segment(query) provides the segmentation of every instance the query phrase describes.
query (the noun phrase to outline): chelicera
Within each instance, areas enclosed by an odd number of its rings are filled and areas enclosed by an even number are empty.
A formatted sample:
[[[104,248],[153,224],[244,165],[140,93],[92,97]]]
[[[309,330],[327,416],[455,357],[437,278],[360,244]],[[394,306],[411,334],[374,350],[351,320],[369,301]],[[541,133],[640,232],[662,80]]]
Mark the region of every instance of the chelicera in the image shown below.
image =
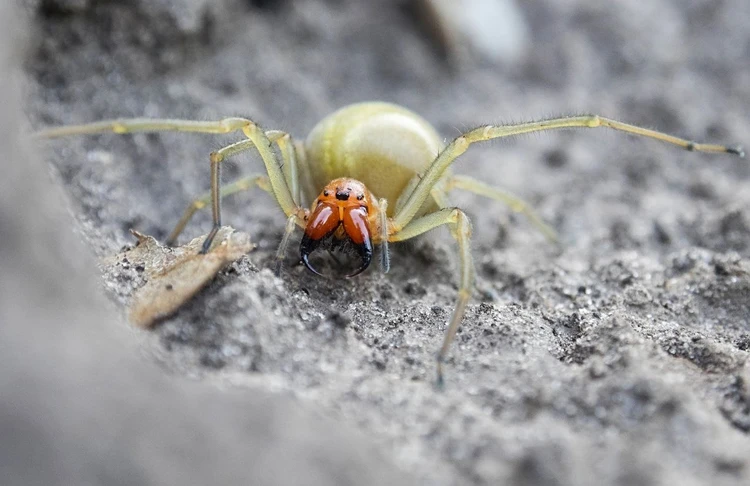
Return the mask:
[[[699,143],[595,115],[570,116],[510,125],[484,125],[465,132],[446,145],[431,125],[420,116],[400,106],[378,101],[347,106],[326,117],[315,126],[304,143],[294,142],[289,134],[275,130],[264,131],[253,121],[243,118],[228,118],[218,121],[201,121],[166,119],[123,119],[47,129],[37,134],[44,138],[111,132],[122,134],[140,132],[178,131],[222,134],[240,131],[246,138],[210,154],[211,191],[190,205],[167,240],[172,245],[195,212],[211,204],[214,225],[201,250],[207,252],[221,224],[220,198],[257,186],[271,194],[287,217],[285,232],[277,252],[277,270],[284,257],[291,236],[297,226],[304,231],[300,247],[300,259],[309,270],[319,274],[308,258],[326,238],[349,242],[355,248],[360,264],[348,277],[358,275],[370,265],[375,245],[380,247],[380,266],[385,273],[389,268],[389,243],[407,240],[446,225],[457,243],[459,260],[457,300],[437,356],[437,384],[443,384],[442,364],[463,318],[475,281],[474,267],[470,249],[471,225],[466,213],[448,203],[447,195],[453,189],[462,189],[508,204],[512,210],[523,213],[551,240],[556,234],[517,196],[467,176],[452,174],[450,167],[473,143],[534,132],[570,128],[608,128],[669,143],[690,151],[721,153],[745,156],[741,147]],[[222,161],[231,156],[252,149],[257,150],[265,166],[266,174],[247,176],[222,187],[220,179]]]
[[[339,240],[348,239],[356,249],[361,261],[359,267],[346,277],[356,276],[367,268],[372,260],[373,246],[371,230],[372,226],[377,226],[377,221],[371,226],[369,218],[370,207],[375,211],[379,211],[374,198],[360,181],[348,178],[339,178],[330,182],[314,202],[312,211],[308,218],[300,246],[300,255],[303,263],[311,272],[323,276],[309,263],[309,255],[317,249],[323,239],[331,236]]]

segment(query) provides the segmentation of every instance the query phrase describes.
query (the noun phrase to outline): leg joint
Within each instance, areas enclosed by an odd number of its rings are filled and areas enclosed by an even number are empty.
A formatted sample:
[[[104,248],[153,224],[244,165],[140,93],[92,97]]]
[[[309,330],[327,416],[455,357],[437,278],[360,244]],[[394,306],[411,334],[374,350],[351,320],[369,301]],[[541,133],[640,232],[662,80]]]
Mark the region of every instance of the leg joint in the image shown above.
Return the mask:
[[[244,129],[254,123],[249,120],[242,118],[225,118],[220,121],[219,124],[221,128],[225,133],[229,133],[240,129]]]
[[[207,205],[206,201],[201,199],[196,199],[191,205],[191,206],[195,211],[200,210],[206,207]]]
[[[601,126],[601,119],[599,115],[589,115],[589,116],[586,122],[587,127],[592,128],[596,128],[600,126]]]
[[[123,123],[118,120],[119,121],[114,121],[112,124],[112,129],[113,133],[118,134],[124,134],[128,133],[128,127]]]
[[[472,293],[470,289],[461,287],[458,291],[458,299],[462,301],[464,300],[468,301],[471,297]]]
[[[469,140],[464,134],[454,140],[453,145],[455,152],[459,155],[465,152],[468,148],[470,144]]]
[[[460,226],[465,225],[470,226],[470,222],[468,217],[464,211],[457,207],[452,209],[451,214],[451,221],[455,224]]]
[[[456,207],[450,209],[450,212],[448,218],[448,222],[451,224],[456,224],[458,223],[460,219],[462,214],[464,214],[462,210]]]

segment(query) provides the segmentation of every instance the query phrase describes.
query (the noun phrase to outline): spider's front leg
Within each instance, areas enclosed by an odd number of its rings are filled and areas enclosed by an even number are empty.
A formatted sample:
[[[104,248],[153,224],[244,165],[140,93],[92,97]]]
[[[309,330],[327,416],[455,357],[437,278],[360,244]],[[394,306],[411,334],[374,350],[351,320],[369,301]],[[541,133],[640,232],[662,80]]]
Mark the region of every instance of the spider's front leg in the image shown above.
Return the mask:
[[[304,228],[306,215],[308,211],[299,204],[301,199],[300,184],[300,175],[297,158],[297,149],[290,135],[284,132],[272,130],[264,133],[255,125],[242,128],[249,139],[225,147],[211,154],[211,188],[210,199],[212,204],[213,226],[202,247],[202,253],[207,253],[214,238],[221,226],[221,218],[220,203],[223,196],[249,188],[254,183],[271,194],[275,199],[287,217],[284,234],[276,253],[275,273],[279,275],[291,235],[297,226]],[[268,177],[258,176],[251,180],[249,178],[241,179],[223,189],[220,184],[220,165],[226,158],[253,148],[257,149],[266,166]],[[189,208],[173,232],[174,237],[183,228],[194,211]],[[284,164],[279,164],[270,146],[273,141],[278,145]],[[205,196],[197,202],[204,205]]]
[[[461,281],[459,289],[459,298],[438,356],[438,385],[442,384],[442,363],[461,321],[474,279],[473,265],[469,249],[470,225],[464,213],[456,209],[445,209],[414,220],[415,216],[436,187],[444,178],[446,170],[474,143],[528,133],[569,128],[607,128],[675,145],[689,151],[732,154],[741,157],[745,155],[742,147],[700,143],[595,115],[583,115],[550,119],[510,125],[486,125],[466,132],[448,144],[421,176],[419,181],[390,221],[393,233],[390,241],[397,241],[413,237],[437,226],[447,224],[458,243],[461,260]],[[516,198],[510,198],[478,181],[454,178],[451,184],[493,198],[505,201],[523,210]]]
[[[399,209],[393,219],[396,228],[404,228],[415,216],[435,185],[439,182],[448,168],[474,143],[536,132],[574,128],[605,128],[659,141],[677,146],[689,151],[712,153],[724,153],[741,157],[746,156],[742,146],[700,143],[677,137],[661,132],[640,127],[596,115],[582,115],[555,118],[510,125],[485,125],[466,132],[452,141],[438,156],[422,176],[418,184],[411,192],[405,202]]]
[[[273,195],[285,215],[289,218],[295,217],[301,220],[304,210],[295,201],[292,186],[296,192],[299,186],[294,151],[294,146],[289,139],[288,135],[281,132],[272,132],[279,134],[280,148],[286,164],[280,164],[272,148],[272,143],[268,136],[254,123],[248,121],[248,124],[241,128],[248,139],[223,148],[210,154],[211,174],[211,193],[213,226],[202,246],[201,253],[206,253],[209,249],[213,240],[221,225],[221,166],[225,158],[253,147],[258,151],[264,163]],[[283,165],[287,166],[289,180],[283,170]]]
[[[226,134],[241,130],[252,121],[242,118],[230,117],[215,121],[203,121],[175,119],[130,118],[109,120],[77,125],[68,125],[44,129],[37,132],[33,136],[40,138],[55,138],[78,135],[87,135],[108,133],[123,134],[151,132],[188,132],[214,134]]]
[[[283,169],[286,180],[294,201],[298,204],[300,197],[300,188],[296,149],[290,135],[280,131],[272,130],[265,133],[270,141],[277,144],[284,160]],[[274,197],[272,185],[268,176],[254,175],[241,178],[229,184],[220,186],[220,199],[234,194],[248,190],[256,185]],[[177,239],[192,218],[195,213],[211,204],[213,200],[213,192],[208,192],[192,201],[185,211],[166,241],[167,246],[174,246]],[[217,151],[218,157],[223,161],[230,157],[248,150],[255,148],[254,142],[248,139],[229,145]],[[283,240],[280,248],[285,247]]]
[[[294,145],[289,136],[282,132],[272,131],[266,134],[250,119],[229,117],[218,121],[201,121],[177,119],[158,119],[140,118],[109,120],[86,124],[55,127],[39,131],[33,135],[38,138],[55,138],[76,135],[83,135],[107,133],[125,134],[143,132],[189,132],[219,134],[227,134],[241,130],[248,139],[228,146],[211,154],[211,199],[214,224],[202,247],[202,253],[207,252],[221,224],[220,201],[221,203],[220,172],[221,162],[227,157],[254,147],[258,150],[265,166],[272,194],[283,211],[289,217],[293,214],[302,214],[302,210],[297,203],[299,196],[299,186]],[[274,139],[279,146],[286,164],[281,164],[273,150],[270,138]],[[175,231],[181,230],[179,224]]]
[[[404,241],[443,225],[447,225],[458,246],[459,260],[459,287],[457,301],[445,334],[442,345],[437,354],[437,371],[436,386],[442,388],[444,382],[443,373],[443,364],[460,325],[475,282],[475,273],[470,243],[472,230],[470,220],[464,212],[457,208],[445,208],[417,219],[411,222],[401,230],[391,235],[388,241]]]

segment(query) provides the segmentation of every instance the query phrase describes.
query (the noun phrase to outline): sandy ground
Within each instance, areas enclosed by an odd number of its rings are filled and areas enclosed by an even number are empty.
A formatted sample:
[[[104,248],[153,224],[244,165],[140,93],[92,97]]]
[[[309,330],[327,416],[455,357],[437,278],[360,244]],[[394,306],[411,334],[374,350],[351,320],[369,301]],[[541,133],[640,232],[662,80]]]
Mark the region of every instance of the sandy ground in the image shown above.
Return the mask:
[[[249,233],[259,248],[225,270],[194,300],[152,332],[125,333],[124,306],[139,280],[135,268],[109,269],[102,283],[119,316],[98,322],[142,360],[158,382],[200,381],[190,385],[212,390],[220,407],[247,400],[247,416],[229,414],[220,423],[245,420],[247,434],[225,437],[199,414],[195,426],[226,446],[237,440],[236,458],[259,442],[252,423],[265,423],[261,395],[300,412],[288,435],[280,441],[342,482],[374,470],[423,484],[593,485],[598,484],[748,484],[750,480],[750,166],[747,159],[697,154],[604,131],[578,131],[534,136],[473,147],[455,168],[521,195],[560,233],[561,246],[552,246],[527,222],[499,205],[461,194],[454,199],[473,218],[478,288],[447,364],[446,390],[433,389],[434,360],[456,293],[454,247],[447,233],[393,247],[392,271],[385,276],[374,268],[355,280],[324,280],[309,274],[290,257],[280,279],[269,270],[284,227],[283,215],[260,190],[232,198],[224,206],[226,222]],[[375,99],[398,102],[424,115],[447,139],[481,123],[516,121],[567,113],[594,112],[700,140],[750,143],[750,30],[750,5],[745,0],[622,2],[607,5],[583,0],[521,2],[530,42],[517,62],[497,63],[475,56],[451,71],[438,55],[406,2],[324,1],[286,2],[173,0],[118,2],[48,0],[23,4],[33,26],[26,67],[27,113],[34,127],[128,116],[179,117],[198,119],[245,116],[302,138],[321,117],[347,103]],[[170,134],[73,138],[43,145],[57,182],[64,186],[89,255],[108,256],[133,243],[130,227],[163,239],[191,199],[208,188],[208,153],[238,138]],[[261,171],[260,162],[248,156],[226,170],[225,178]],[[188,229],[184,241],[210,229],[210,215],[202,213]],[[116,420],[102,435],[116,441],[123,424]],[[202,467],[236,472],[235,460]],[[177,406],[169,413],[193,418],[194,408]],[[319,435],[321,448],[295,439]],[[326,444],[346,445],[341,456]],[[372,459],[346,461],[347,454]],[[196,449],[212,444],[196,439]]]

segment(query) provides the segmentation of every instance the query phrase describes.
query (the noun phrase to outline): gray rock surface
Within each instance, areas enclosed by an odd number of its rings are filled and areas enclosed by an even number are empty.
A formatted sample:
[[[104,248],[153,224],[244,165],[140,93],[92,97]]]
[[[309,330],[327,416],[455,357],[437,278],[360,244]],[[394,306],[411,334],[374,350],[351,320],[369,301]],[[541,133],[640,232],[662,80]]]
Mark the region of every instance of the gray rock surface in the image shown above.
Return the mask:
[[[322,280],[290,260],[280,279],[269,270],[284,224],[280,211],[261,190],[235,197],[224,204],[226,222],[249,233],[260,248],[221,273],[197,298],[152,332],[129,336],[119,318],[99,318],[99,332],[115,335],[109,342],[80,341],[82,349],[114,346],[123,358],[146,354],[170,371],[174,388],[188,376],[223,387],[212,391],[235,406],[247,400],[246,423],[265,423],[251,396],[283,392],[285,407],[318,409],[318,414],[367,434],[382,457],[368,465],[380,471],[407,471],[424,484],[594,485],[599,484],[749,484],[750,478],[750,165],[745,159],[689,153],[648,141],[594,130],[550,134],[473,147],[455,168],[517,193],[529,200],[560,234],[561,248],[553,248],[527,222],[499,205],[461,194],[454,199],[473,218],[479,287],[449,359],[445,392],[433,390],[434,357],[455,297],[453,245],[447,234],[394,246],[391,274],[372,272],[353,280]],[[701,140],[750,143],[750,32],[746,27],[750,6],[747,1],[559,2],[536,0],[521,4],[532,44],[519,64],[498,66],[478,58],[451,72],[435,53],[405,2],[327,1],[286,2],[188,1],[80,2],[50,0],[25,3],[36,29],[27,64],[30,85],[27,111],[35,127],[127,116],[180,117],[199,119],[245,116],[301,137],[325,114],[348,103],[372,99],[398,102],[422,114],[448,139],[480,123],[514,121],[563,113],[594,112]],[[208,189],[208,153],[237,138],[169,134],[73,138],[46,144],[56,177],[72,199],[78,225],[91,254],[109,256],[131,242],[129,228],[164,238],[192,198]],[[113,301],[123,305],[134,290],[134,268],[106,274],[104,285]],[[262,170],[257,160],[242,157],[225,171],[226,179]],[[184,240],[210,228],[209,214],[199,215]],[[63,367],[50,353],[47,379],[55,384]],[[64,267],[91,287],[97,278]],[[294,430],[316,434],[318,419]],[[337,458],[322,450],[314,456],[326,465]],[[162,373],[145,363],[144,381]],[[118,345],[138,339],[147,352]],[[236,435],[239,447],[252,448],[254,441]],[[116,432],[101,426],[104,438]]]

